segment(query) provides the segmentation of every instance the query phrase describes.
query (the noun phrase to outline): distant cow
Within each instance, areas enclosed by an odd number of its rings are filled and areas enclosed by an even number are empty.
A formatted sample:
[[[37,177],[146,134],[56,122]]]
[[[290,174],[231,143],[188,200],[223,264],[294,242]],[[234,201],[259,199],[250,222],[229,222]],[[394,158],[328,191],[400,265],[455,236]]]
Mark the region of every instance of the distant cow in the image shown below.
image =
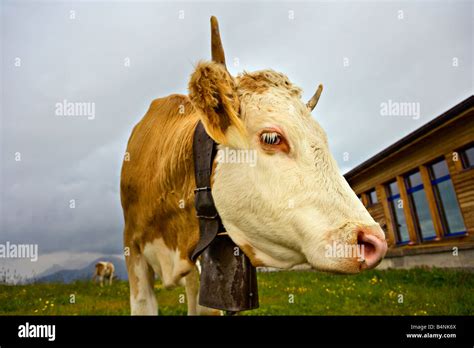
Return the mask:
[[[93,281],[97,283],[97,279],[99,280],[100,284],[100,286],[103,286],[104,278],[107,278],[109,281],[109,285],[112,285],[112,281],[114,277],[115,268],[113,264],[110,262],[100,261],[102,262],[98,262],[95,266],[95,271],[93,277]]]

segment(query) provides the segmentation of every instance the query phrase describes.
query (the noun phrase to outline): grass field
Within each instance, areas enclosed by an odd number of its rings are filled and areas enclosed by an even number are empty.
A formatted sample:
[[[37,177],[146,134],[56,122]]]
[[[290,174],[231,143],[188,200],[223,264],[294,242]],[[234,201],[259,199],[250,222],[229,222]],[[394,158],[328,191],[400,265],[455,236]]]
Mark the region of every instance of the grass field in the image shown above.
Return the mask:
[[[405,270],[370,271],[354,276],[345,276],[311,272],[279,272],[258,274],[260,303],[259,309],[243,313],[247,315],[474,315],[474,274],[469,272],[437,269],[427,270],[426,269]],[[119,281],[108,287],[101,288],[89,282],[77,282],[73,284],[37,284],[17,286],[0,285],[0,315],[129,315],[129,290],[127,282]],[[155,287],[161,315],[186,315],[185,290],[179,287],[172,290],[164,290],[157,280]],[[70,303],[71,295],[75,296],[75,303]]]

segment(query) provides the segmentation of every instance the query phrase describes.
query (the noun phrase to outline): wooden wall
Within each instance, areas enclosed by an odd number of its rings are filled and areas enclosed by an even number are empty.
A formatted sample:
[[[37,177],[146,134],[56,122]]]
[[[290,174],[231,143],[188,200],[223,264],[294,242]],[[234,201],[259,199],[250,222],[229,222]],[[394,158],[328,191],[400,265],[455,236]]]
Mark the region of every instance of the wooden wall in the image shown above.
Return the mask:
[[[362,196],[363,203],[368,203],[365,193],[371,189],[376,188],[379,203],[367,207],[374,219],[385,227],[391,255],[402,255],[430,248],[434,249],[449,248],[459,245],[474,247],[474,168],[463,169],[461,162],[457,157],[455,151],[474,141],[474,106],[465,111],[408,144],[404,145],[376,163],[360,171],[348,178],[348,182],[357,194]],[[415,169],[419,169],[422,176],[438,238],[432,241],[422,243],[416,234],[414,223],[409,213],[410,209],[408,204],[404,204],[405,214],[410,236],[413,242],[406,246],[396,247],[393,225],[393,217],[387,199],[386,184],[397,179],[399,186],[404,184],[402,176]],[[446,159],[468,234],[464,236],[444,238],[442,228],[433,194],[426,188],[431,186],[426,164],[443,157]],[[408,198],[401,192],[404,201]]]
[[[449,168],[451,177],[456,193],[465,224],[468,229],[471,233],[474,232],[474,169],[463,169],[458,163],[454,162],[452,154],[447,154],[446,158]]]
[[[384,210],[379,198],[379,203],[374,204],[367,207],[367,209],[376,222],[380,224],[386,235],[386,237],[388,233],[386,220],[384,212]]]

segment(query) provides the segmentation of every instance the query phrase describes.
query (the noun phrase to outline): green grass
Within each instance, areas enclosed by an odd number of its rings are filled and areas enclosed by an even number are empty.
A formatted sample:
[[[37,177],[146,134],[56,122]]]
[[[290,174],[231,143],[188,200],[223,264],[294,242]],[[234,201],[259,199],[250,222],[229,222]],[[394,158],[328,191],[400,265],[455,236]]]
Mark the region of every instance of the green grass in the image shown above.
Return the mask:
[[[370,271],[356,276],[346,276],[312,272],[279,272],[258,274],[260,303],[260,308],[243,314],[248,315],[474,315],[474,274],[470,272],[438,269],[414,269],[404,270]],[[105,286],[101,288],[89,282],[77,282],[73,284],[37,284],[17,286],[0,285],[0,315],[130,315],[128,282],[120,281],[114,283],[112,287]],[[185,291],[181,287],[165,291],[157,281],[154,289],[157,295],[160,315],[186,315]],[[70,303],[71,295],[75,295],[75,303]],[[399,302],[402,294],[403,302]]]

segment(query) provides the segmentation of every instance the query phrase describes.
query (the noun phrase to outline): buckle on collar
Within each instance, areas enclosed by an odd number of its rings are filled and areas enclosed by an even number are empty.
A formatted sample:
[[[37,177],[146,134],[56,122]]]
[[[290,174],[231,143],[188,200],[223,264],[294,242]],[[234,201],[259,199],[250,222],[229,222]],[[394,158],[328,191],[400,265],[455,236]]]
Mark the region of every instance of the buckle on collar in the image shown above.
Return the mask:
[[[206,186],[207,187],[199,187],[194,190],[195,196],[195,201],[196,217],[204,219],[212,220],[218,218],[218,213],[215,207],[211,191],[211,188]]]
[[[207,187],[207,186],[205,187],[201,187],[194,189],[195,194],[196,193],[202,191],[211,191],[211,187]]]

